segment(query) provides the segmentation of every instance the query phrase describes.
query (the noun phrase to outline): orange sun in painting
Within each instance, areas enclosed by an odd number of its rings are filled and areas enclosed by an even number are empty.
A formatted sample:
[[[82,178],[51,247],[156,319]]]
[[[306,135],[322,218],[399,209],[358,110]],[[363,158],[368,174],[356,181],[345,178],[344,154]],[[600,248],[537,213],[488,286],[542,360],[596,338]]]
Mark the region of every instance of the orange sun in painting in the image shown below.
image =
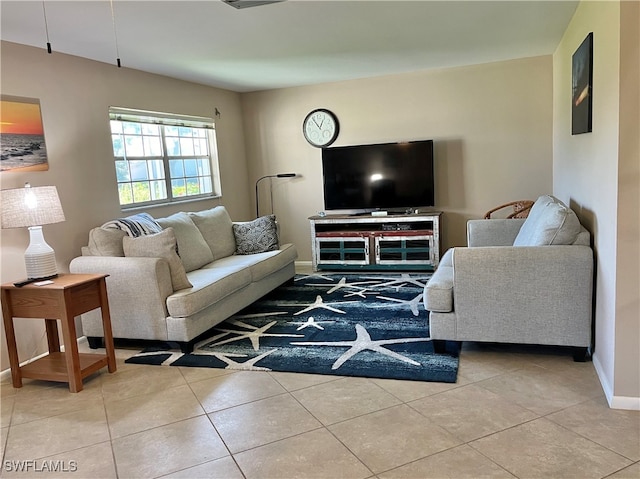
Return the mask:
[[[38,103],[27,103],[2,100],[0,106],[0,133],[20,134],[43,135],[43,129],[41,117],[40,107]]]

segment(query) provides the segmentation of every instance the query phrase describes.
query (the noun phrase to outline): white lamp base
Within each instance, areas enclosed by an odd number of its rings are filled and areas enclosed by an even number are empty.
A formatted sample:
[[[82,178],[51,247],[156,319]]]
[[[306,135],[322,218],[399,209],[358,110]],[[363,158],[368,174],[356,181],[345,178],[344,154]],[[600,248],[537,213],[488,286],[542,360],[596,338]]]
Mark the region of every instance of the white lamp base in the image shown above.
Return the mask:
[[[42,226],[33,226],[28,228],[30,235],[30,243],[25,252],[25,265],[28,279],[38,279],[51,277],[57,275],[57,270],[54,250],[47,244],[44,238],[42,230]]]

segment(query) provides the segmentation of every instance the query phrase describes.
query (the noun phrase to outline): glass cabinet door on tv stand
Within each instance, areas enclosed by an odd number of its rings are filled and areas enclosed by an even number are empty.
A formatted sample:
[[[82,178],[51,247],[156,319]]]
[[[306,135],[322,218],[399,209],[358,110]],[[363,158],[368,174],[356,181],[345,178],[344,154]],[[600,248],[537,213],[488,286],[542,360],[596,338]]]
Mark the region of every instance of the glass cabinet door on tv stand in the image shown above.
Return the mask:
[[[404,270],[428,271],[437,269],[440,256],[440,212],[379,216],[330,215],[310,217],[313,271],[324,270]]]

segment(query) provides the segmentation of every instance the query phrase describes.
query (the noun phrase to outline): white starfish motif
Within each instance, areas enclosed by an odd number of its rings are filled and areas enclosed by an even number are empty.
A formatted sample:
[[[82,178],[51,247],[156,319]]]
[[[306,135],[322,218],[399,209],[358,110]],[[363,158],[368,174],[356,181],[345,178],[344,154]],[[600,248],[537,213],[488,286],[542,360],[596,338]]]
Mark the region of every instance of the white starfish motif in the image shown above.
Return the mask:
[[[414,298],[410,300],[405,300],[396,298],[392,298],[383,296],[378,296],[375,298],[397,302],[403,304],[408,304],[414,316],[419,316],[419,309],[418,305],[419,305],[423,298],[423,294],[421,293]]]
[[[424,288],[428,279],[429,278],[412,278],[408,273],[402,273],[400,278],[392,277],[378,277],[378,279],[385,282],[374,285],[377,287],[395,287],[398,291],[404,284],[412,284],[417,286],[421,288]],[[419,280],[425,281],[424,283]]]
[[[228,322],[241,327],[247,328],[250,331],[236,330],[232,330],[219,328],[222,332],[237,334],[240,336],[233,337],[216,343],[208,343],[212,346],[217,346],[244,339],[249,339],[255,351],[258,351],[259,347],[259,339],[262,337],[304,337],[304,335],[288,334],[281,334],[267,333],[265,332],[277,323],[277,321],[273,321],[261,327],[258,327],[235,320],[229,320]]]
[[[293,281],[305,280],[303,279],[313,278],[317,278],[322,279],[328,281],[334,281],[329,277],[324,274],[320,273],[314,273],[313,274],[301,275],[298,276],[297,274]]]
[[[253,371],[271,371],[270,368],[255,366],[255,363],[277,350],[278,348],[265,352],[255,357],[241,363],[232,360],[231,357],[246,357],[247,355],[229,353],[213,352],[206,352],[206,355],[210,355],[214,356],[227,364],[226,369]]]
[[[170,365],[177,360],[184,356],[184,353],[175,351],[165,350],[167,351],[156,351],[142,352],[134,356],[137,358],[142,357],[149,357],[159,355],[169,354],[170,356],[161,363],[159,364],[165,366]]]
[[[322,323],[333,323],[336,321],[315,321],[314,317],[309,317],[306,322],[301,323],[299,322],[293,322],[290,324],[300,324],[300,326],[295,330],[299,331],[306,328],[311,326],[316,328],[320,330],[324,330],[324,328],[319,324]]]
[[[318,342],[293,342],[289,344],[297,346],[344,346],[350,348],[336,360],[332,366],[332,370],[336,370],[359,352],[367,350],[373,351],[399,360],[413,365],[420,366],[420,363],[393,351],[383,347],[384,345],[393,344],[415,342],[430,341],[430,338],[402,338],[382,340],[372,340],[366,329],[361,324],[356,324],[356,339],[352,341]]]
[[[343,288],[354,289],[358,291],[365,291],[369,288],[363,288],[359,285],[371,285],[376,283],[372,281],[363,281],[351,283],[348,283],[346,277],[342,277],[339,282],[330,288],[327,292],[328,295]],[[310,284],[310,286],[319,286],[321,287],[326,285],[320,284]],[[358,294],[357,292],[351,294]]]
[[[314,309],[320,308],[325,309],[341,314],[347,314],[343,311],[328,305],[323,302],[322,298],[319,294],[316,298],[315,302],[303,309],[293,314],[298,315]],[[334,302],[331,304],[337,304],[352,303],[357,301],[345,301],[341,302]]]

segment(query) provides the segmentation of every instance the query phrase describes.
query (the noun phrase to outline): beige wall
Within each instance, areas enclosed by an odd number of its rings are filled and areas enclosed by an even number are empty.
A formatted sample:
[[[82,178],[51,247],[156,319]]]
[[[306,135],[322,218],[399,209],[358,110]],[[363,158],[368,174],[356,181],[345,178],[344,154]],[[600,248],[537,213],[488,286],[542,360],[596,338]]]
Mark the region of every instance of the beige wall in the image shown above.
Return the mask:
[[[637,147],[638,127],[637,115],[638,101],[638,17],[637,12],[623,22],[625,35],[621,37],[621,19],[626,17],[625,11],[638,8],[616,2],[581,2],[554,55],[554,147],[553,188],[556,195],[571,204],[593,235],[596,258],[595,341],[594,363],[610,403],[617,407],[640,407],[640,377],[638,368],[640,340],[638,332],[638,151]],[[589,32],[594,33],[593,62],[593,133],[571,136],[571,56]],[[621,79],[621,72],[631,72],[635,77]]]
[[[1,94],[40,99],[49,163],[49,171],[32,173],[12,171],[0,174],[0,182],[3,189],[23,186],[27,180],[34,186],[53,185],[57,187],[66,218],[64,223],[44,226],[44,234],[49,244],[55,249],[59,270],[65,273],[72,258],[79,255],[80,247],[87,242],[89,230],[112,218],[123,216],[118,203],[108,120],[108,106],[117,106],[212,117],[215,107],[222,113],[216,123],[223,197],[219,199],[149,210],[154,216],[161,217],[180,210],[198,210],[221,204],[226,205],[234,219],[248,219],[253,212],[247,191],[247,167],[245,158],[239,94],[194,84],[56,53],[48,55],[45,50],[3,42],[1,54]],[[29,243],[26,229],[1,231],[1,282],[9,282],[25,277],[23,253]],[[16,321],[20,360],[25,360],[46,350],[43,340],[44,322]],[[3,330],[0,369],[5,370],[8,364]]]
[[[321,150],[310,146],[302,135],[302,122],[307,113],[316,108],[328,108],[336,114],[340,123],[340,134],[333,146],[427,139],[435,140],[437,209],[444,211],[443,230],[443,248],[466,244],[466,219],[479,217],[490,208],[515,199],[533,198],[552,191],[552,57],[546,56],[474,66],[412,73],[367,79],[244,94],[242,100],[251,192],[257,178],[263,175],[284,172],[298,172],[303,178],[273,181],[274,210],[281,224],[284,240],[295,242],[301,261],[311,261],[309,216],[323,209]],[[269,205],[268,186],[261,183],[260,205]]]

